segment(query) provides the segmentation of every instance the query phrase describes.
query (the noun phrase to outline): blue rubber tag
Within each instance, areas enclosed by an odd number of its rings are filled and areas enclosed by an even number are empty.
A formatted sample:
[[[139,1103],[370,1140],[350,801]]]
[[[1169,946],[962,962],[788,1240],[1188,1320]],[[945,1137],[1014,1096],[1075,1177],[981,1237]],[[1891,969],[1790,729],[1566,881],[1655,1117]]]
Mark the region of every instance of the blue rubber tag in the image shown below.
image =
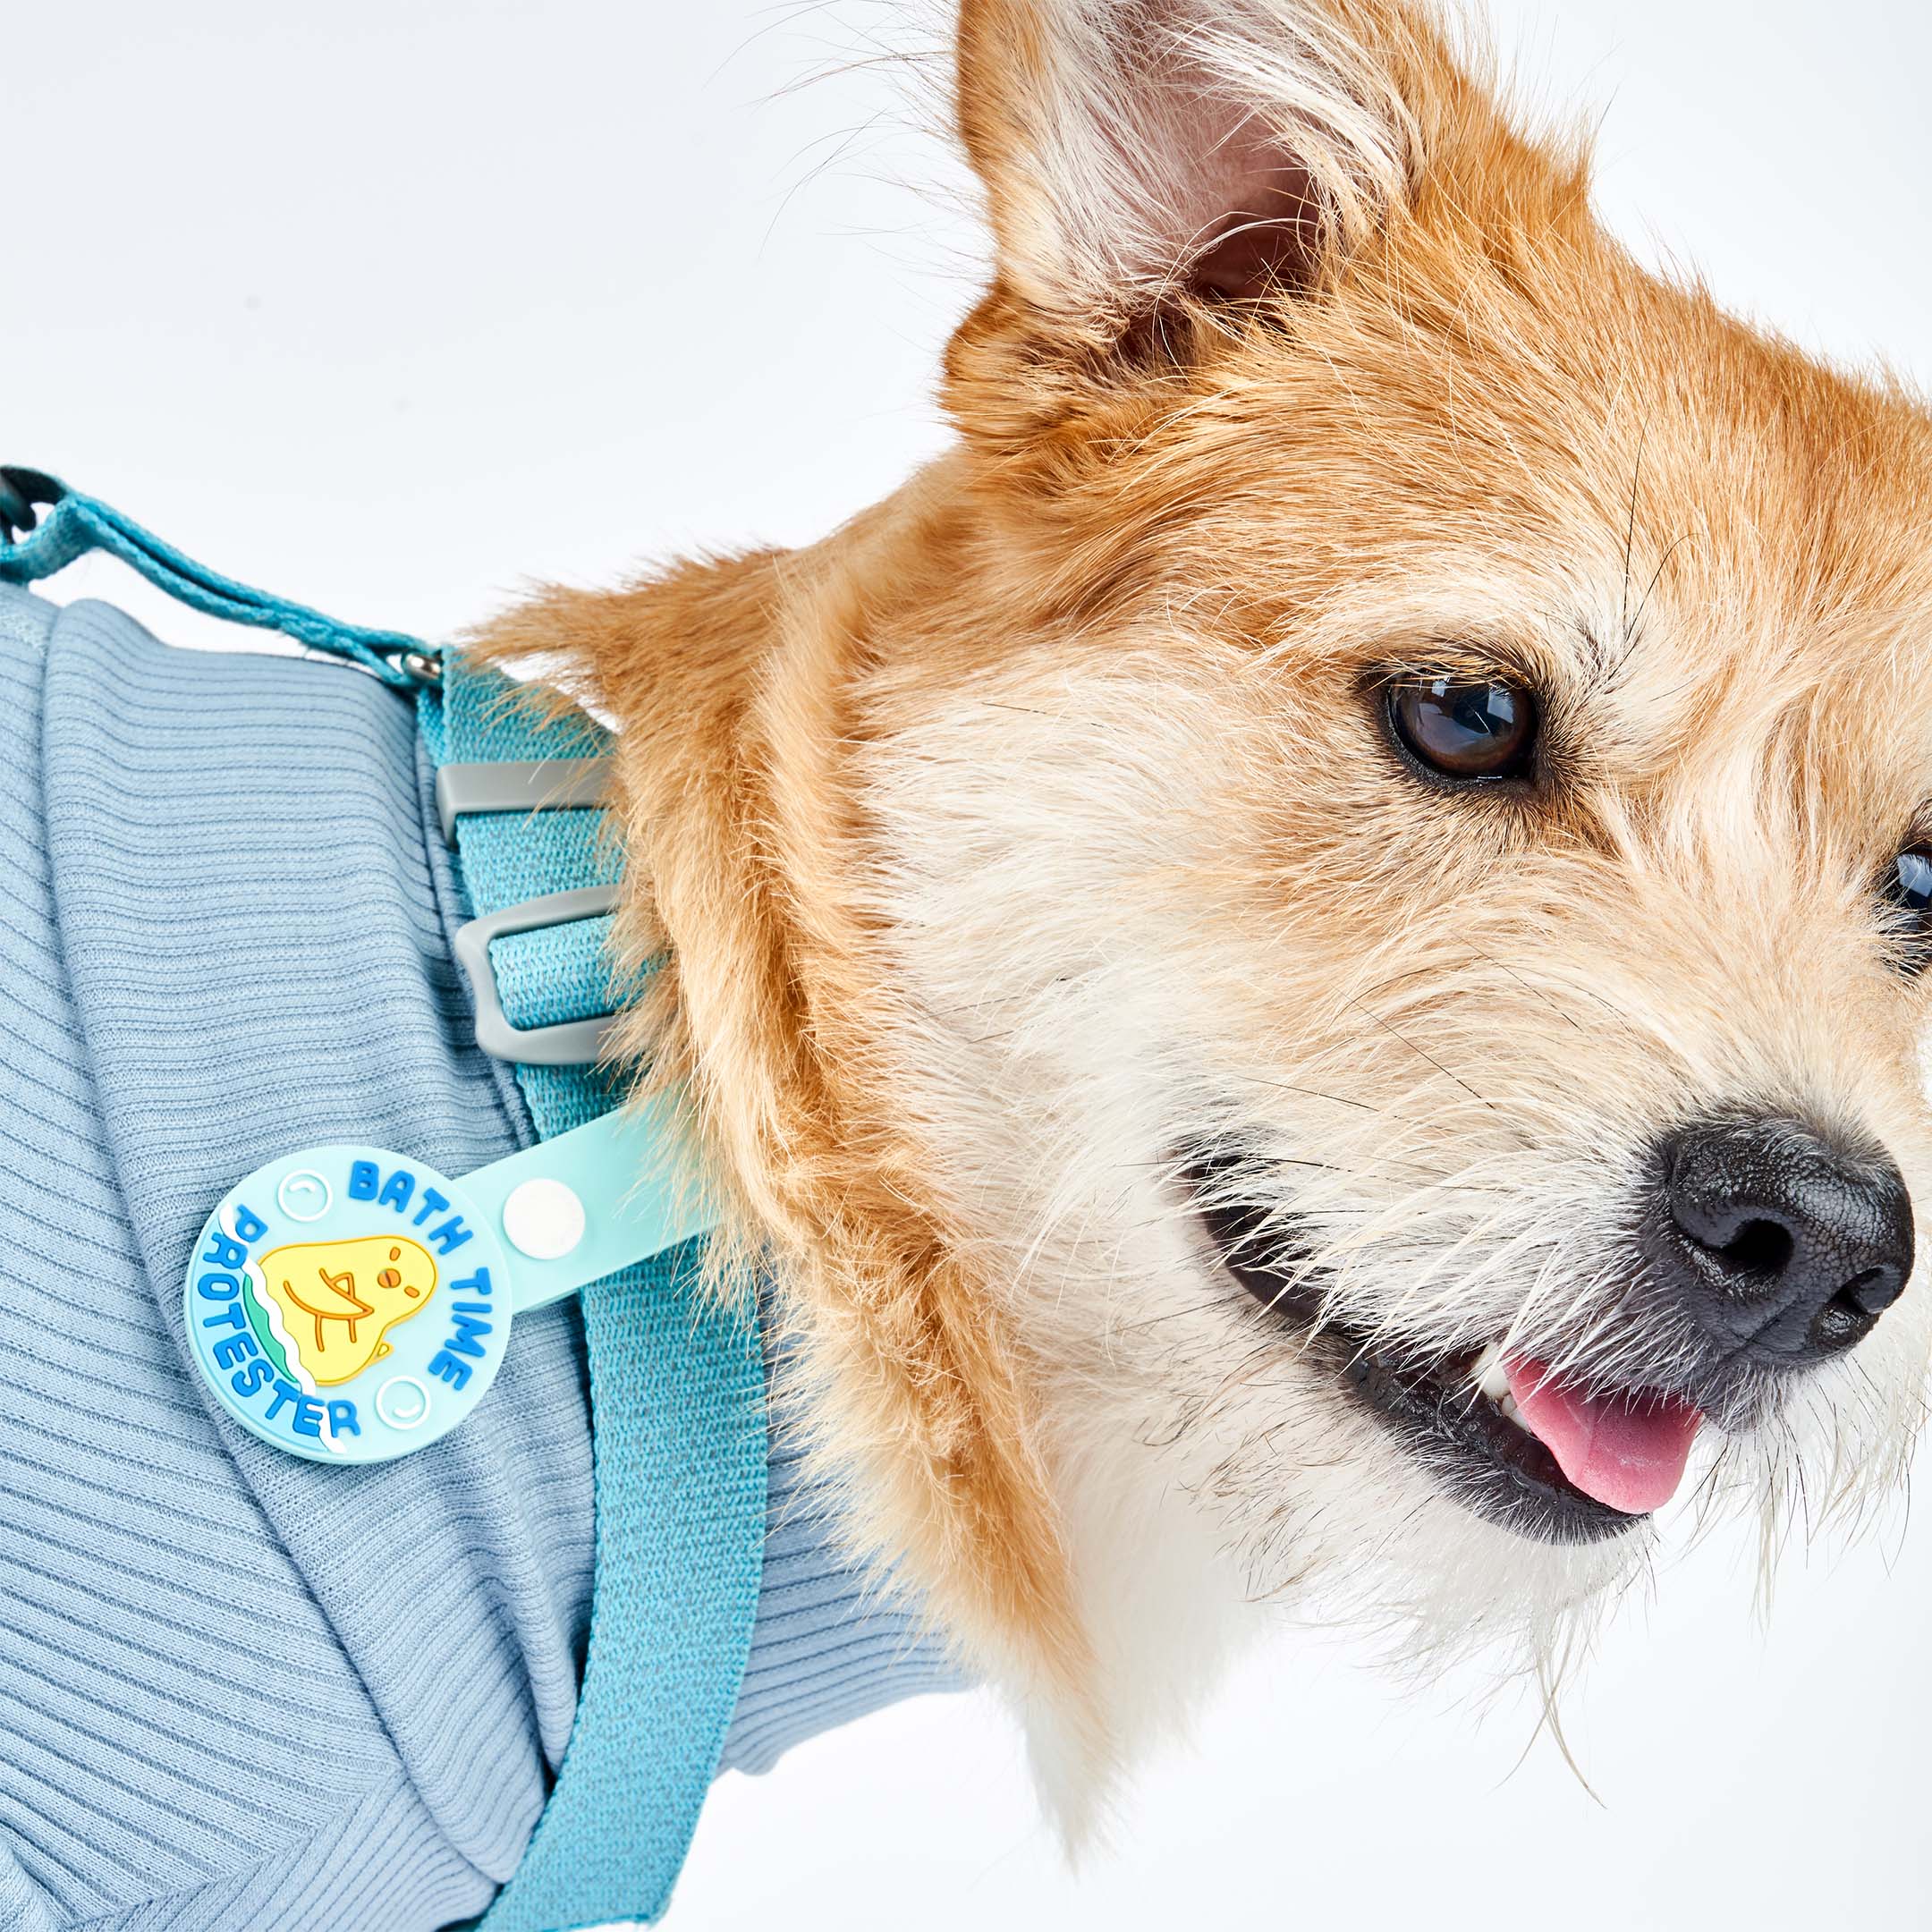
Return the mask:
[[[613,1114],[455,1181],[419,1161],[363,1145],[304,1148],[258,1169],[225,1195],[205,1225],[184,1283],[185,1323],[192,1356],[225,1410],[260,1439],[311,1461],[385,1462],[428,1445],[459,1425],[490,1390],[509,1343],[513,1316],[709,1229],[716,1219],[698,1190],[679,1183],[681,1133],[664,1107]]]
[[[494,1382],[511,1331],[510,1269],[502,1242],[459,1184],[427,1166],[379,1148],[338,1146],[306,1149],[257,1170],[225,1197],[205,1227],[186,1285],[187,1326],[196,1360],[223,1403],[254,1435],[314,1460],[362,1462],[391,1459],[436,1440],[465,1418]]]

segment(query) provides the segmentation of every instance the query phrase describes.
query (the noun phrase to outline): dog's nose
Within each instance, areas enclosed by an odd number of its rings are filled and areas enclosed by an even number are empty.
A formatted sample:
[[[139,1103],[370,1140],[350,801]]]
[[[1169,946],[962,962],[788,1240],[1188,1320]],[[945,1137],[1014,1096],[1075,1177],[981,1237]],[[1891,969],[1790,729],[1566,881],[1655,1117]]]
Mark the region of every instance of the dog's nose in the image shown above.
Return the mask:
[[[1705,1330],[1733,1352],[1770,1365],[1796,1366],[1859,1343],[1904,1291],[1914,1260],[1914,1224],[1910,1198],[1896,1165],[1883,1153],[1860,1158],[1839,1151],[1799,1121],[1757,1117],[1705,1123],[1678,1132],[1664,1148],[1663,1211],[1653,1219],[1650,1259],[1655,1272]]]

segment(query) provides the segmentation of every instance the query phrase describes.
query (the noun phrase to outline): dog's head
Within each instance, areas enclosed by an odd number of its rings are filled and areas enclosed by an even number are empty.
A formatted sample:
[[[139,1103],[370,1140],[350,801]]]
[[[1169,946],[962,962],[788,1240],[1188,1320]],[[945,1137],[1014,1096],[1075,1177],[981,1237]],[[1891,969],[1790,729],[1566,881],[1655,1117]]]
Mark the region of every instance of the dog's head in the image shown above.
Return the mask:
[[[1221,1632],[1200,1603],[1325,1586],[1435,1640],[1504,1627],[1543,1638],[1646,1561],[1655,1511],[1681,1488],[1781,1520],[1856,1510],[1898,1478],[1917,1419],[1932,1320],[1914,1270],[1914,1206],[1932,1201],[1932,1148],[1919,1062],[1932,911],[1932,424],[1895,386],[1832,372],[1640,267],[1595,222],[1580,150],[1527,136],[1436,21],[1397,0],[966,0],[959,109],[999,244],[996,280],[951,348],[946,392],[965,445],[921,487],[922,574],[866,688],[858,750],[874,867],[872,915],[896,978],[896,1078],[1027,1366],[1097,1646],[1145,1687]]]
[[[619,598],[556,592],[496,628],[491,648],[573,654],[621,718],[631,954],[669,953],[627,1037],[663,1080],[684,1076],[747,1241],[777,1250],[827,1460],[854,1475],[854,1525],[982,1660],[1045,1701],[1083,1757],[1176,1708],[1256,1604],[1307,1594],[1439,1647],[1504,1633],[1543,1658],[1655,1548],[1654,1512],[1680,1491],[1784,1526],[1859,1513],[1896,1483],[1919,1417],[1932,1313],[1914,1271],[1914,1211],[1932,1198],[1932,1150],[1919,1062],[1932,936],[1932,418],[1893,385],[1834,373],[1639,267],[1594,221],[1581,148],[1530,137],[1420,0],[964,0],[957,103],[997,242],[994,281],[951,346],[945,384],[961,447],[815,552],[683,568]]]

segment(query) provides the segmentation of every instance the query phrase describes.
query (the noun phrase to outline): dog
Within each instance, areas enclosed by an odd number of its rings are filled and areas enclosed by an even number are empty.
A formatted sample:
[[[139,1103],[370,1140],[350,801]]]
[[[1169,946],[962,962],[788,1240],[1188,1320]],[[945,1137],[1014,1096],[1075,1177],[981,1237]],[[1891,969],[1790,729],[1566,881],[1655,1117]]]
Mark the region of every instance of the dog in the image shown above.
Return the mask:
[[[667,962],[625,1027],[626,1051],[691,1095],[739,1249],[775,1267],[793,1383],[860,1544],[1021,1713],[1048,1802],[1078,1836],[1118,1775],[1285,1604],[1371,1623],[1412,1663],[1480,1648],[1547,1675],[1656,1553],[1669,1499],[1756,1515],[1771,1548],[1792,1518],[1855,1521],[1900,1480],[1920,1415],[1929,1332],[1913,1229],[1932,1173],[1919,1049],[1932,928],[1932,745],[1916,699],[1932,653],[1932,419],[1900,385],[1830,369],[1634,261],[1592,215],[1585,144],[1532,128],[1444,13],[1404,0],[963,0],[956,112],[996,243],[994,276],[945,354],[953,449],[818,546],[678,565],[616,593],[552,589],[487,629],[494,660],[561,665],[618,721],[626,962]]]
[[[1634,262],[1595,221],[1584,145],[1534,129],[1428,0],[962,0],[955,99],[996,244],[994,275],[946,352],[953,449],[818,547],[676,565],[618,593],[552,589],[503,615],[414,703],[414,648],[343,665],[167,650],[119,613],[0,589],[0,1037],[14,1103],[0,1117],[7,1482],[0,1487],[0,1923],[419,1932],[496,1910],[575,1756],[606,1524],[594,1471],[588,1323],[560,1301],[524,1309],[487,1401],[425,1453],[352,1469],[290,1457],[223,1418],[186,1360],[182,1284],[203,1229],[232,1387],[280,1377],[315,1440],[357,1424],[351,1384],[465,1309],[400,1224],[310,1225],[318,1170],[257,1254],[210,1213],[241,1178],[300,1149],[408,1148],[406,1171],[469,1176],[530,1149],[536,1103],[481,1034],[450,939],[481,911],[478,852],[436,810],[470,668],[531,670],[536,707],[580,693],[619,727],[603,808],[622,842],[613,1067],[687,1112],[723,1224],[708,1250],[711,1292],[764,1324],[691,1326],[772,1382],[763,1481],[734,1484],[733,1657],[619,1690],[631,1758],[679,1745],[677,1803],[835,1720],[963,1674],[1000,1688],[1023,1721],[1048,1810],[1078,1846],[1137,1761],[1287,1609],[1372,1627],[1411,1671],[1476,1651],[1553,1686],[1666,1538],[1665,1504],[1755,1515],[1765,1541],[1876,1512],[1907,1467],[1932,1343],[1914,1229],[1932,1174],[1921,1047],[1932,943],[1931,416],[1900,386],[1828,369]],[[688,1530],[695,1439],[663,1424],[724,1377],[717,1353],[636,1425]],[[290,614],[120,522],[115,540],[203,605]],[[38,472],[0,471],[0,549],[64,493]],[[707,1618],[641,1587],[670,1642]],[[557,1923],[539,1881],[496,1923]],[[635,1868],[618,1802],[595,1850]]]

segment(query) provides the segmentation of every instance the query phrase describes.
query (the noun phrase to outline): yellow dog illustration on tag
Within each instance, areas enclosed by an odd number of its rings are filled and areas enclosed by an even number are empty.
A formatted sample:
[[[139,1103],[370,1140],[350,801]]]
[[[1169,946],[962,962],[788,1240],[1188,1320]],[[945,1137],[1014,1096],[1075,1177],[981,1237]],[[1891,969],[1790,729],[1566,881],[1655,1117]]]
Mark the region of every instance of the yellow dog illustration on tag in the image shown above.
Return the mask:
[[[287,1245],[266,1253],[250,1275],[251,1323],[267,1343],[271,1360],[280,1356],[297,1381],[329,1387],[344,1383],[390,1352],[386,1332],[420,1311],[434,1293],[437,1277],[435,1260],[420,1244],[398,1235]]]

